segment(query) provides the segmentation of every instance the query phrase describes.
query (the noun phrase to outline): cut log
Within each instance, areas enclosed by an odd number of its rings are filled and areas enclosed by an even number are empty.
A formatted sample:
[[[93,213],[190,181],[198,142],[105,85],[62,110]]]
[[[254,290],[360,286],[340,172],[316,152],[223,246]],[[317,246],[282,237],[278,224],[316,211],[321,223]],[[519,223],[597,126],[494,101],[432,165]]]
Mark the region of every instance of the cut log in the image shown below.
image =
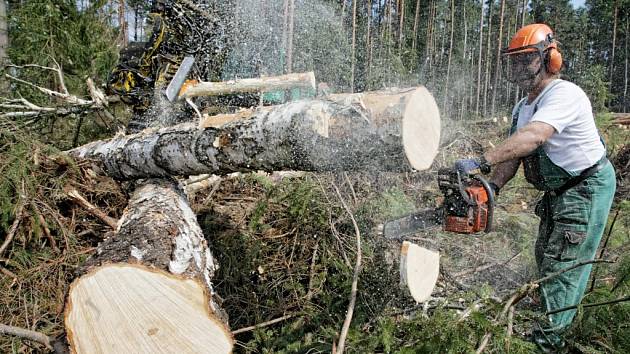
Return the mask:
[[[216,127],[199,128],[195,125],[185,124],[112,139],[108,141],[97,141],[70,151],[71,155],[80,158],[90,158],[100,161],[106,173],[114,178],[125,179],[176,175],[225,174],[235,172],[292,170],[311,171],[408,171],[412,169],[422,170],[430,166],[437,152],[440,133],[440,121],[438,108],[431,94],[423,87],[402,90],[334,96],[327,99],[297,101],[278,106],[251,111],[250,119],[241,119]]]
[[[400,267],[401,285],[407,288],[414,299],[418,303],[426,301],[430,297],[437,282],[439,271],[439,253],[427,249],[407,241],[403,241],[401,250]]]
[[[127,264],[109,264],[97,268],[74,281],[70,288],[65,313],[65,324],[70,345],[74,353],[231,353],[233,339],[229,330],[213,313],[209,312],[206,301],[205,286],[192,279],[187,279],[143,266]]]
[[[165,179],[141,180],[134,191],[113,235],[100,244],[95,255],[86,261],[78,271],[79,277],[70,289],[66,307],[66,328],[71,349],[79,353],[106,352],[116,353],[195,352],[227,352],[231,350],[232,340],[226,326],[227,316],[215,300],[212,279],[217,266],[202,232],[182,190],[176,182]]]
[[[307,72],[305,73],[295,73],[279,76],[255,78],[241,79],[224,82],[194,82],[184,85],[180,91],[179,98],[184,98],[204,96],[215,96],[239,93],[248,93],[265,92],[295,88],[301,88],[312,89],[314,93],[316,89],[315,77],[313,72]]]

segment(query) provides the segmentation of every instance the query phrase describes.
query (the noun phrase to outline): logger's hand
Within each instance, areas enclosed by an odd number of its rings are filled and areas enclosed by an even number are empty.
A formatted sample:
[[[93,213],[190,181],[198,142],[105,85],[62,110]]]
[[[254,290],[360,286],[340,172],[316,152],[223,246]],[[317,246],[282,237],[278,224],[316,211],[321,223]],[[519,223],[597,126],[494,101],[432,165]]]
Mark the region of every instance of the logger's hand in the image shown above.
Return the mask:
[[[481,165],[479,159],[460,159],[455,162],[454,169],[464,175],[468,175],[478,173],[481,169]]]

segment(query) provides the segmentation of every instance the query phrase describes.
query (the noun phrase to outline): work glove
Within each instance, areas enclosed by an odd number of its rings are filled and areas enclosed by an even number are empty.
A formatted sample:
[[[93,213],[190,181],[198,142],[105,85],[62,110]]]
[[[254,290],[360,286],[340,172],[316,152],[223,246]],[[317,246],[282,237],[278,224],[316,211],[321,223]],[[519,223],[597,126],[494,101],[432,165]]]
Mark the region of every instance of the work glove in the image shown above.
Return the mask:
[[[483,156],[482,157],[473,159],[460,159],[455,162],[454,169],[462,174],[475,174],[480,172],[486,174],[490,172],[490,166],[487,162]]]
[[[478,171],[481,167],[480,163],[478,159],[460,159],[455,162],[454,169],[462,174],[467,175],[471,174]]]

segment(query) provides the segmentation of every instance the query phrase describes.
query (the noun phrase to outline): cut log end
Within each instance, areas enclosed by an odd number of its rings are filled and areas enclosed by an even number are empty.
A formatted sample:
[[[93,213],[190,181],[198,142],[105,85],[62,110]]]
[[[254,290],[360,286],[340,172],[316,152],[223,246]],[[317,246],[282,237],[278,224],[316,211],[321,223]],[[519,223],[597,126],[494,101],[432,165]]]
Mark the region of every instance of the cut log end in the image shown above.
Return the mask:
[[[440,136],[440,119],[439,110],[434,98],[425,87],[418,87],[410,97],[403,114],[402,131],[404,151],[412,167],[417,170],[424,170],[430,167],[438,151]]]
[[[99,267],[95,270],[77,279],[71,286],[65,312],[65,325],[71,349],[76,353],[149,353],[166,352],[189,353],[228,353],[232,350],[233,338],[228,328],[208,310],[208,297],[202,285],[192,279],[186,279],[161,271],[138,265],[124,264],[110,264]]]
[[[425,301],[430,297],[437,282],[439,271],[439,253],[427,249],[404,240],[401,250],[400,267],[401,285],[406,287],[415,301],[419,303]]]

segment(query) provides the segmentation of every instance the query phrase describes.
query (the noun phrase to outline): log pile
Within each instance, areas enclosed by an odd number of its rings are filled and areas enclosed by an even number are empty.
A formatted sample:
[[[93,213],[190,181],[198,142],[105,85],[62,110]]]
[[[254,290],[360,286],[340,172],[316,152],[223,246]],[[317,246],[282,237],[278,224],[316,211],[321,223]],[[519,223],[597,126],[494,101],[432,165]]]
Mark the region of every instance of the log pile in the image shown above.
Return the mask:
[[[71,349],[78,353],[103,352],[154,352],[160,349],[175,352],[230,352],[234,341],[227,325],[228,320],[213,292],[212,277],[217,266],[184,193],[172,177],[206,174],[222,175],[242,171],[274,171],[287,170],[310,171],[406,171],[429,168],[437,152],[440,128],[439,112],[432,95],[423,87],[409,89],[333,96],[244,111],[216,125],[217,117],[209,117],[199,124],[187,123],[91,143],[68,152],[73,158],[94,160],[104,174],[120,179],[134,179],[135,189],[115,233],[100,245],[96,254],[84,264],[70,289],[65,310],[66,328]],[[417,283],[417,270],[410,266],[405,273],[408,279]],[[430,283],[420,296],[430,295]],[[433,273],[438,260],[433,256],[431,263]]]
[[[626,126],[630,125],[630,113],[612,113],[612,118],[613,116],[612,123],[622,125]]]

